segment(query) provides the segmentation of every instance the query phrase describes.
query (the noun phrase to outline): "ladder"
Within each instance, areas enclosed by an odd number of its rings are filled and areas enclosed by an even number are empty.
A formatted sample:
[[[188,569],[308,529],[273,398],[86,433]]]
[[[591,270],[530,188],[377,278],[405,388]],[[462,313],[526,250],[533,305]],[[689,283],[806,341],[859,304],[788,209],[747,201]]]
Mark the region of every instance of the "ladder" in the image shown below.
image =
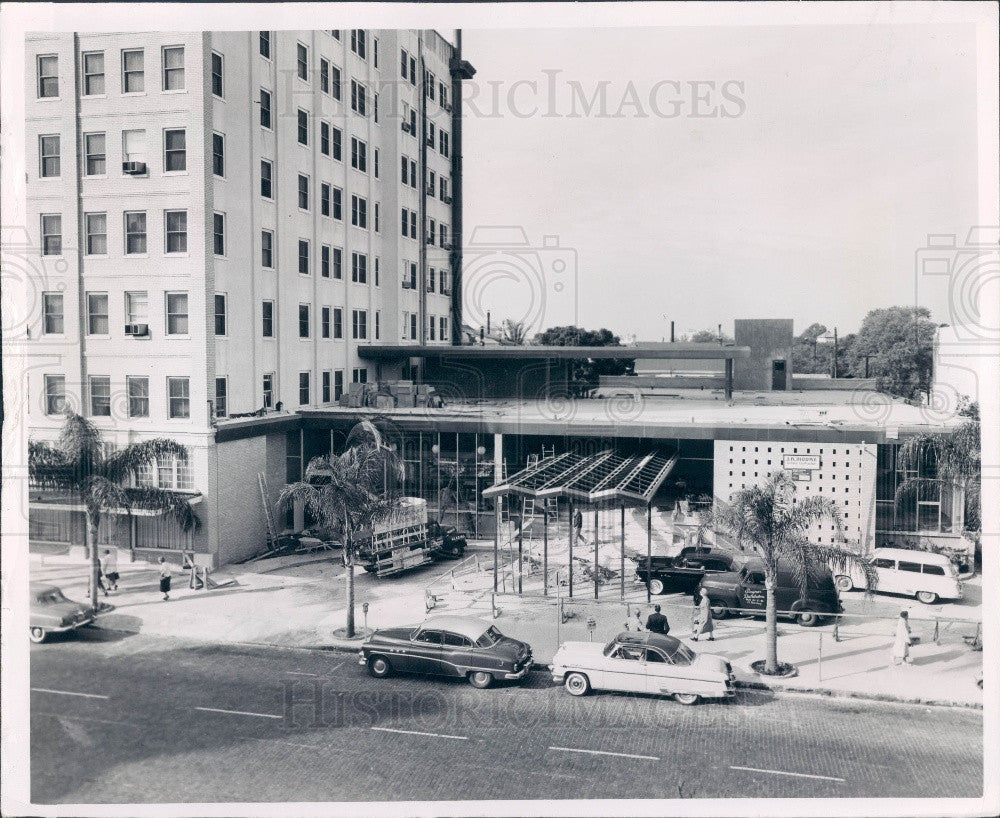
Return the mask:
[[[266,478],[263,472],[258,472],[258,480],[266,524],[267,538],[267,546],[270,550],[276,543],[276,538],[274,522],[271,506],[268,497]]]

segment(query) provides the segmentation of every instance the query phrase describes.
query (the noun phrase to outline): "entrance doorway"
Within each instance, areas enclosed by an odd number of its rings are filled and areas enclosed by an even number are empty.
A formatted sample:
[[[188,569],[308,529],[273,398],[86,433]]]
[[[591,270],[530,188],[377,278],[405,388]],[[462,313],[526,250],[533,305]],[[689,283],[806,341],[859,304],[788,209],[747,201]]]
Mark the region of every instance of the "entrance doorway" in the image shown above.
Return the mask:
[[[778,390],[782,391],[787,390],[786,365],[786,361],[782,359],[772,361],[772,390]]]

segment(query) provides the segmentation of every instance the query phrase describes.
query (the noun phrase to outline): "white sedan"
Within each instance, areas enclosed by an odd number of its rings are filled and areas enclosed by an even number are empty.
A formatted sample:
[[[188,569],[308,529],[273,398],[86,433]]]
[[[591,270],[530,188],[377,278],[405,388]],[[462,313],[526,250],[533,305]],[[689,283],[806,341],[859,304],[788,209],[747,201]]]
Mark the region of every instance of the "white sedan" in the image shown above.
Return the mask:
[[[655,633],[625,631],[604,645],[591,642],[568,642],[561,644],[552,661],[553,681],[563,683],[570,694],[580,697],[592,689],[599,689],[673,696],[680,704],[696,704],[702,698],[729,698],[735,696],[734,677],[730,663],[723,657],[707,654],[697,654],[674,637]]]

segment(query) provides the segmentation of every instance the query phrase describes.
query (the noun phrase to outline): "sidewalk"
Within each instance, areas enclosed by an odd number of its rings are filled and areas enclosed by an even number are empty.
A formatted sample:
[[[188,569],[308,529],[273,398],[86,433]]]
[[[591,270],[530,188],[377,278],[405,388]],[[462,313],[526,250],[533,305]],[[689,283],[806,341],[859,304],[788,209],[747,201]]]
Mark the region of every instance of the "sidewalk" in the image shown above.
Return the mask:
[[[204,590],[189,589],[187,571],[175,570],[170,600],[164,602],[158,588],[158,568],[150,563],[119,560],[119,591],[101,599],[115,607],[98,618],[97,627],[213,642],[239,642],[310,648],[337,648],[332,632],[344,624],[344,571],[339,552],[312,555],[295,555],[230,566],[211,575],[226,586]],[[716,621],[715,642],[688,643],[698,652],[717,653],[731,660],[739,682],[754,686],[898,700],[982,706],[983,694],[975,682],[982,671],[982,652],[973,652],[961,638],[970,626],[942,621],[935,645],[932,613],[911,609],[913,632],[922,638],[911,650],[912,666],[894,666],[890,657],[894,623],[885,619],[853,619],[840,627],[837,642],[831,625],[810,629],[779,621],[778,659],[796,666],[799,676],[783,680],[766,679],[750,671],[750,663],[764,656],[764,622],[738,618]],[[593,641],[607,641],[628,625],[634,629],[638,609],[642,623],[652,608],[644,604],[587,600],[586,595],[564,602],[569,619],[558,623],[556,603],[498,594],[496,626],[504,633],[531,643],[537,663],[548,664],[561,641],[589,641],[588,618],[594,618]],[[418,623],[426,617],[424,589],[457,565],[446,561],[416,572],[380,579],[356,570],[357,627],[366,625],[361,603],[368,603],[367,626],[376,628]],[[30,579],[58,585],[72,600],[87,598],[86,561],[72,556],[31,554]],[[492,594],[485,592],[474,594],[442,593],[432,613],[459,613],[492,618]],[[691,598],[674,595],[657,597],[671,624],[671,634],[686,641],[691,629]]]

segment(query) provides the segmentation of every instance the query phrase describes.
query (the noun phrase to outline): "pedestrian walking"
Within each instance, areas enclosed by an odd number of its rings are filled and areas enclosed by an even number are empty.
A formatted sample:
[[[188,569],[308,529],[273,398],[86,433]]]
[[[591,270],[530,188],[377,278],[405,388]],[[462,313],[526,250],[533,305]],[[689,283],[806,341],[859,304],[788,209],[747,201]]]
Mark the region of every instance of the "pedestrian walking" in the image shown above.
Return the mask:
[[[661,613],[661,606],[657,603],[654,607],[654,613],[650,614],[646,623],[646,629],[652,633],[668,634],[670,629],[667,617]]]
[[[98,562],[97,577],[97,584],[99,589],[104,592],[105,597],[109,595],[108,591],[104,583],[104,573],[101,567],[100,561]]]
[[[164,557],[160,556],[159,561],[160,591],[163,595],[164,601],[169,600],[169,594],[171,586],[171,570]]]
[[[102,570],[110,588],[116,591],[118,590],[118,585],[119,575],[117,561],[117,550],[105,549],[104,553],[100,560]]]
[[[892,648],[892,659],[894,664],[911,664],[910,655],[910,647],[913,642],[912,634],[908,620],[908,611],[902,610],[897,621],[895,636]]]
[[[714,622],[708,597],[704,592],[700,592],[694,608],[692,628],[693,632],[692,641],[699,641],[699,636],[707,634],[707,641],[714,641]]]
[[[572,524],[577,542],[586,544],[587,542],[582,533],[583,523],[583,515],[579,508],[577,508],[574,513]]]

